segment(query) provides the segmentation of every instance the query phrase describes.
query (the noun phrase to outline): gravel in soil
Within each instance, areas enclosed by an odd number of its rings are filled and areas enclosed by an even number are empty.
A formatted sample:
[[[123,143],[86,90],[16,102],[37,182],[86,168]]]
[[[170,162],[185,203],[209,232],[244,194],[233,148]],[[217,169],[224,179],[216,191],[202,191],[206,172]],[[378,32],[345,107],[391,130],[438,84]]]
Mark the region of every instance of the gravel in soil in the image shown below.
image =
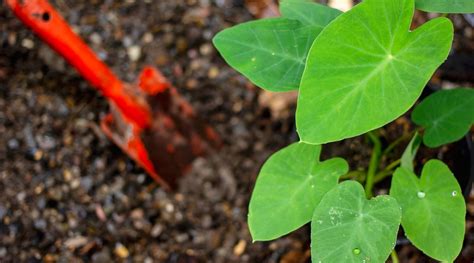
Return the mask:
[[[192,172],[182,180],[178,191],[172,193],[164,191],[104,136],[97,124],[108,111],[107,102],[60,58],[17,21],[3,5],[0,9],[0,218],[0,262],[105,262],[116,261],[141,262],[309,262],[309,236],[307,227],[273,242],[252,243],[246,223],[247,203],[260,166],[271,153],[297,139],[293,121],[294,102],[276,115],[270,106],[259,106],[261,91],[225,64],[211,45],[211,37],[222,28],[253,19],[241,0],[115,1],[84,1],[58,0],[53,2],[73,27],[105,62],[126,81],[133,81],[142,67],[147,64],[156,65],[220,134],[224,140],[224,147],[218,152],[194,162]],[[371,150],[363,137],[330,145],[324,152],[325,158],[337,155],[349,158],[353,169],[366,166]],[[403,254],[415,258],[421,257],[409,246],[405,246]],[[474,239],[471,230],[467,242],[471,247]],[[472,231],[473,224],[470,220],[467,224]]]

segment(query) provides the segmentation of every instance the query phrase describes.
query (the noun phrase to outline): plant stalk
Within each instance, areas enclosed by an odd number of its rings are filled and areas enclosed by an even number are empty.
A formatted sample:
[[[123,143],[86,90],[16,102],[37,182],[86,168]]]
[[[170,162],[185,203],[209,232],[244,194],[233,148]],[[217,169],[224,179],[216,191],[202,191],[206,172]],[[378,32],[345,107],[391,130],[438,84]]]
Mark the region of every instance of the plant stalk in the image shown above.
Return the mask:
[[[356,180],[363,183],[365,180],[366,175],[366,171],[362,171],[358,170],[356,171],[351,171],[345,175],[344,175],[340,177],[340,181],[345,180]]]
[[[367,198],[371,198],[373,195],[374,178],[380,163],[381,156],[382,146],[380,139],[374,132],[368,132],[367,134],[374,146],[372,152],[366,179],[365,190]]]
[[[393,249],[393,252],[392,250],[391,255],[392,263],[399,263],[399,259],[397,253],[395,249]]]
[[[416,131],[418,130],[416,128],[415,130],[408,133],[397,139],[393,142],[384,150],[382,155],[385,156],[389,154],[391,152],[400,144],[406,141],[411,139]]]
[[[393,171],[396,167],[400,165],[401,161],[401,159],[399,159],[391,163],[382,171],[378,172],[375,176],[374,180],[374,184],[376,184],[380,182],[386,178],[387,177],[392,175],[394,171]]]

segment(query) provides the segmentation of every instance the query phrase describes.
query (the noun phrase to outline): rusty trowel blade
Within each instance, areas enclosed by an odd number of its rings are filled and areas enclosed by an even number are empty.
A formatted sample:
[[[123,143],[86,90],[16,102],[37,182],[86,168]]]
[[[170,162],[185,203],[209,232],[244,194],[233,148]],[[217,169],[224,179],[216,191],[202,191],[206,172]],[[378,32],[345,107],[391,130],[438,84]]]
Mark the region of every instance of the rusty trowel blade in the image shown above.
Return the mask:
[[[164,180],[170,183],[172,187],[176,185],[176,179],[188,172],[194,159],[199,156],[202,156],[212,148],[219,147],[221,143],[219,136],[215,133],[213,129],[203,122],[195,113],[187,101],[186,101],[179,95],[174,87],[171,87],[166,90],[153,96],[149,96],[149,103],[153,111],[153,121],[151,127],[142,131],[141,137],[150,159],[157,171]]]
[[[149,128],[142,130],[141,135],[142,142],[148,153],[149,159],[160,176],[173,187],[176,186],[177,179],[188,172],[194,159],[221,145],[220,138],[214,130],[200,119],[191,106],[166,80],[155,68],[147,67],[143,71],[139,79],[139,88],[148,94],[148,103],[152,111],[152,123]]]
[[[122,115],[111,106],[112,113],[103,120],[102,127],[106,134],[110,138],[132,158],[138,162],[156,181],[167,187],[175,188],[179,178],[188,172],[194,159],[221,145],[219,137],[211,127],[206,124],[197,116],[189,103],[179,95],[176,89],[167,82],[165,77],[157,70],[151,67],[147,67],[142,72],[136,85],[129,85],[129,89],[134,89],[134,93],[140,93],[151,112],[151,122],[148,127],[143,128],[121,120]]]

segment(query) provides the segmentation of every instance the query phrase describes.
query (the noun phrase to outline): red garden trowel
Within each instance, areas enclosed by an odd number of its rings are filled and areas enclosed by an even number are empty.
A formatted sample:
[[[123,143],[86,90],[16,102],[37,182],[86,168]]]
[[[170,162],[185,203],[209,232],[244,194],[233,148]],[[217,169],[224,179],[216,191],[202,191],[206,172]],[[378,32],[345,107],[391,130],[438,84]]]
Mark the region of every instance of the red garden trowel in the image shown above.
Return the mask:
[[[6,0],[7,4],[19,19],[28,26],[43,40],[67,60],[86,79],[109,99],[111,111],[101,122],[101,126],[105,134],[125,152],[138,163],[157,181],[166,187],[175,187],[178,178],[189,170],[192,160],[196,157],[202,155],[212,146],[220,146],[220,139],[214,130],[199,120],[189,103],[185,101],[158,70],[148,67],[143,70],[136,84],[123,83],[105,64],[100,61],[89,47],[73,32],[65,21],[46,0]]]

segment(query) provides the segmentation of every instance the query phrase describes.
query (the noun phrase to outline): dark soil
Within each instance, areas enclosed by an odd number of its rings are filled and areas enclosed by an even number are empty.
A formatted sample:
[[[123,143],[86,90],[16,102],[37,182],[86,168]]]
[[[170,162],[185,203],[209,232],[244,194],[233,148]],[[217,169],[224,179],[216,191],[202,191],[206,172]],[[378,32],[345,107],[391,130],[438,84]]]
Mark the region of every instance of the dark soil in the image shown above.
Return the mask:
[[[272,242],[252,243],[246,222],[249,197],[261,164],[273,152],[297,139],[293,119],[294,104],[290,103],[285,114],[275,116],[270,109],[258,103],[262,92],[225,64],[211,45],[211,36],[225,27],[253,18],[240,0],[110,1],[58,0],[53,3],[69,22],[107,64],[126,81],[133,81],[143,66],[149,64],[157,66],[223,138],[224,146],[219,152],[196,160],[192,172],[182,180],[179,189],[172,193],[163,190],[106,138],[98,126],[101,117],[108,112],[107,102],[72,69],[19,22],[0,2],[0,262],[105,262],[116,261],[147,262],[309,262],[309,234],[307,227]],[[370,157],[370,146],[363,136],[328,146],[324,151],[324,158],[337,155],[348,158],[353,170],[365,167]],[[453,16],[458,29],[455,48],[472,59],[474,31],[461,16]],[[472,74],[464,73],[461,81],[451,66],[432,81],[434,85],[472,85]],[[467,262],[474,258],[474,202],[471,197],[469,204],[468,234],[461,259]],[[406,119],[402,119],[380,131],[387,142],[407,132]],[[399,246],[401,262],[422,262],[427,260],[409,244]]]

